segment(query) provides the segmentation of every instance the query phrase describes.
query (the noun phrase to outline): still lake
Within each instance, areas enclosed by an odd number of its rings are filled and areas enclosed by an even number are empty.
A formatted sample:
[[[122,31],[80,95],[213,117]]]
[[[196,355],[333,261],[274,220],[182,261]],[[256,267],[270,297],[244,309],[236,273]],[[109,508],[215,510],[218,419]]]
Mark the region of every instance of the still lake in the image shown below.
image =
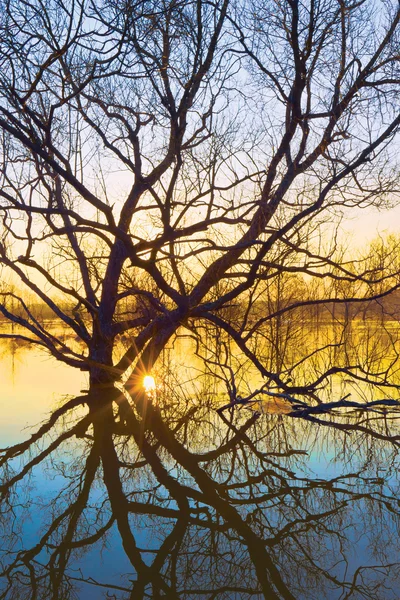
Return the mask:
[[[292,418],[263,404],[217,414],[214,399],[206,395],[207,380],[195,358],[189,367],[188,346],[183,342],[163,358],[181,381],[186,377],[190,385],[178,390],[172,384],[160,397],[156,412],[149,403],[146,416],[136,410],[121,428],[117,413],[113,432],[104,432],[89,418],[85,404],[54,413],[88,386],[84,374],[61,364],[29,346],[3,342],[1,349],[1,471],[0,560],[1,577],[0,598],[7,600],[42,599],[69,600],[161,598],[208,599],[286,598],[300,600],[353,600],[360,599],[397,600],[400,596],[400,566],[399,412],[383,408],[368,412],[342,411],[315,421]],[[338,399],[346,385],[345,378],[337,378],[324,393]],[[370,398],[384,397],[381,387],[375,389]],[[359,395],[366,395],[367,386],[361,384]],[[120,407],[130,400],[121,395]]]

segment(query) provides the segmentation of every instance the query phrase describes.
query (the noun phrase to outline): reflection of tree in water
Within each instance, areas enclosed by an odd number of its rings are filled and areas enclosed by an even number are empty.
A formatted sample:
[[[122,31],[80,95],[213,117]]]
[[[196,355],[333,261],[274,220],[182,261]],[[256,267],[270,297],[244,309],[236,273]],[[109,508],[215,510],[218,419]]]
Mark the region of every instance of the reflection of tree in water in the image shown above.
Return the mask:
[[[90,396],[75,398],[57,410],[28,441],[3,451],[2,514],[2,552],[3,598],[72,598],[82,579],[97,584],[98,597],[133,598],[352,598],[396,598],[396,547],[399,519],[397,464],[400,438],[396,433],[396,413],[376,404],[369,410],[343,415],[309,414],[299,418],[275,415],[262,415],[238,409],[230,418],[198,404],[177,404],[170,410],[150,402],[138,386],[131,388],[131,396],[116,389],[103,390],[101,410],[97,394],[95,409]],[[76,566],[85,552],[98,551],[116,529],[133,571],[117,583],[105,581],[99,573],[77,571]],[[32,492],[30,474],[44,467],[54,475],[58,486],[52,497],[45,493],[41,500]],[[41,533],[34,539],[28,535],[25,547],[20,538],[36,502],[41,510]],[[322,451],[338,457],[324,477],[312,473],[313,456]],[[352,545],[366,549],[357,559]]]
[[[10,364],[9,369],[13,383],[14,383],[17,367],[23,359],[22,357],[23,353],[31,346],[26,342],[27,341],[16,339],[2,341],[0,348],[0,360],[8,359]]]
[[[267,306],[263,317],[259,315],[261,308],[256,304],[249,312],[249,320],[253,311],[258,317],[252,330],[248,323],[244,327],[249,328],[249,333],[235,339],[234,331],[241,319],[234,313],[230,315],[224,314],[225,332],[221,330],[217,316],[214,325],[205,322],[193,327],[193,336],[196,354],[208,374],[208,390],[221,393],[232,400],[239,396],[248,401],[280,391],[271,378],[271,373],[277,373],[286,384],[288,393],[282,396],[300,397],[308,403],[328,401],[352,394],[352,398],[364,401],[398,397],[400,340],[398,324],[384,309],[379,316],[376,306],[370,303],[366,306],[351,305],[342,308],[341,312],[336,314],[335,319],[327,318],[327,311],[319,313],[316,309],[312,312],[299,305],[298,309],[286,313],[285,305],[290,303],[291,285],[279,297],[281,308],[274,314],[277,291],[275,287],[265,302]],[[243,340],[249,343],[249,348],[242,344]]]

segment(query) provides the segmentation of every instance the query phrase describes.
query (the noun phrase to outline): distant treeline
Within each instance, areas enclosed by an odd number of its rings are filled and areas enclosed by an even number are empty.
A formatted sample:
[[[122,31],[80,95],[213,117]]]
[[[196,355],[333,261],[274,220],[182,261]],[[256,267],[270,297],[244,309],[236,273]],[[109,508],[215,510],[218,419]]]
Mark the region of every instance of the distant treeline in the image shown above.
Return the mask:
[[[352,319],[370,320],[371,319],[400,320],[400,291],[394,291],[386,296],[374,300],[356,301],[327,301],[319,300],[315,303],[305,304],[307,300],[303,297],[298,299],[292,297],[289,302],[286,298],[282,300],[266,301],[258,300],[251,311],[250,321],[256,321],[294,305],[299,305],[291,310],[285,310],[276,318],[286,320],[319,320],[326,321]],[[33,318],[39,321],[58,320],[57,315],[47,304],[35,302],[27,302],[27,306]],[[224,311],[224,317],[228,320],[236,321],[242,318],[246,308],[236,305]],[[20,304],[16,301],[8,309],[17,316],[26,318],[27,314]],[[62,310],[71,317],[76,316],[75,308],[64,306]],[[138,315],[134,308],[131,312],[125,305],[124,318]],[[9,321],[4,315],[0,315],[0,323]],[[84,312],[80,311],[80,317],[84,319]]]
[[[308,303],[304,297],[297,299],[292,297],[289,302],[285,299],[281,301],[277,300],[265,302],[259,300],[251,313],[250,321],[254,322],[259,319],[263,319],[269,315],[276,315],[273,320],[292,321],[320,321],[331,322],[335,320],[345,321],[350,319],[367,320],[400,320],[400,291],[395,291],[388,295],[374,300],[357,301],[329,300],[325,302],[321,299]],[[241,308],[237,306],[231,317],[232,322],[241,318]]]
[[[353,302],[332,302],[307,308],[306,312],[311,312],[323,319],[331,320],[336,319],[342,320],[347,318],[368,320],[371,319],[400,320],[400,292],[396,291],[379,299]]]

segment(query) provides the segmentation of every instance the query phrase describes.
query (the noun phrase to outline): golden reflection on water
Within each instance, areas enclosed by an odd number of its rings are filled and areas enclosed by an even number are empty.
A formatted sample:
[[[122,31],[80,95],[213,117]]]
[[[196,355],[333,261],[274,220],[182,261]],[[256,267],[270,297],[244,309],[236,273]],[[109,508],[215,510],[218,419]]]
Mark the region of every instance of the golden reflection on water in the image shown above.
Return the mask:
[[[279,334],[274,330],[266,330],[257,338],[258,352],[263,362],[273,369],[279,367],[285,376],[300,385],[312,380],[332,365],[343,366],[350,364],[358,365],[361,371],[377,374],[377,382],[400,384],[398,355],[400,351],[399,337],[400,329],[397,322],[364,321],[360,319],[349,323],[308,322],[291,324],[287,321]],[[161,355],[152,375],[148,375],[143,382],[148,394],[153,396],[157,380],[157,403],[161,409],[173,406],[179,415],[189,405],[215,407],[226,404],[234,384],[238,396],[254,393],[264,382],[250,362],[239,352],[234,344],[228,345],[228,354],[224,355],[216,343],[212,330],[207,330],[201,343],[197,346],[189,336],[181,335],[170,343]],[[38,348],[25,342],[0,340],[0,375],[2,386],[2,419],[4,435],[15,440],[23,428],[38,423],[64,396],[74,396],[87,387],[86,374],[57,361]],[[398,396],[396,390],[358,380],[353,381],[346,375],[339,374],[332,377],[320,387],[320,397],[325,401],[337,400],[350,393],[351,399],[360,402]],[[292,405],[283,399],[255,395],[250,409],[263,414],[289,414]],[[55,324],[51,324],[52,333],[65,339],[65,331]],[[78,349],[78,343],[70,337],[68,343]],[[1,331],[8,331],[4,322],[0,327]]]
[[[45,418],[48,414],[62,398],[79,394],[80,390],[86,386],[86,375],[81,372],[55,360],[43,351],[28,344],[0,340],[1,423],[2,445],[24,439],[27,434],[23,429],[32,427]]]

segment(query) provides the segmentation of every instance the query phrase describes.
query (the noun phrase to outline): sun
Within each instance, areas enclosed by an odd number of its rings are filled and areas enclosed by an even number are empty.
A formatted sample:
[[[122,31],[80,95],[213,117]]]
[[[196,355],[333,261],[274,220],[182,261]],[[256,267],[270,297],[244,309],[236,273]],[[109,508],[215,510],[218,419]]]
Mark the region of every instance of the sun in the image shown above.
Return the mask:
[[[146,393],[150,395],[153,394],[156,389],[156,385],[154,377],[150,375],[146,375],[144,378],[143,383]]]

